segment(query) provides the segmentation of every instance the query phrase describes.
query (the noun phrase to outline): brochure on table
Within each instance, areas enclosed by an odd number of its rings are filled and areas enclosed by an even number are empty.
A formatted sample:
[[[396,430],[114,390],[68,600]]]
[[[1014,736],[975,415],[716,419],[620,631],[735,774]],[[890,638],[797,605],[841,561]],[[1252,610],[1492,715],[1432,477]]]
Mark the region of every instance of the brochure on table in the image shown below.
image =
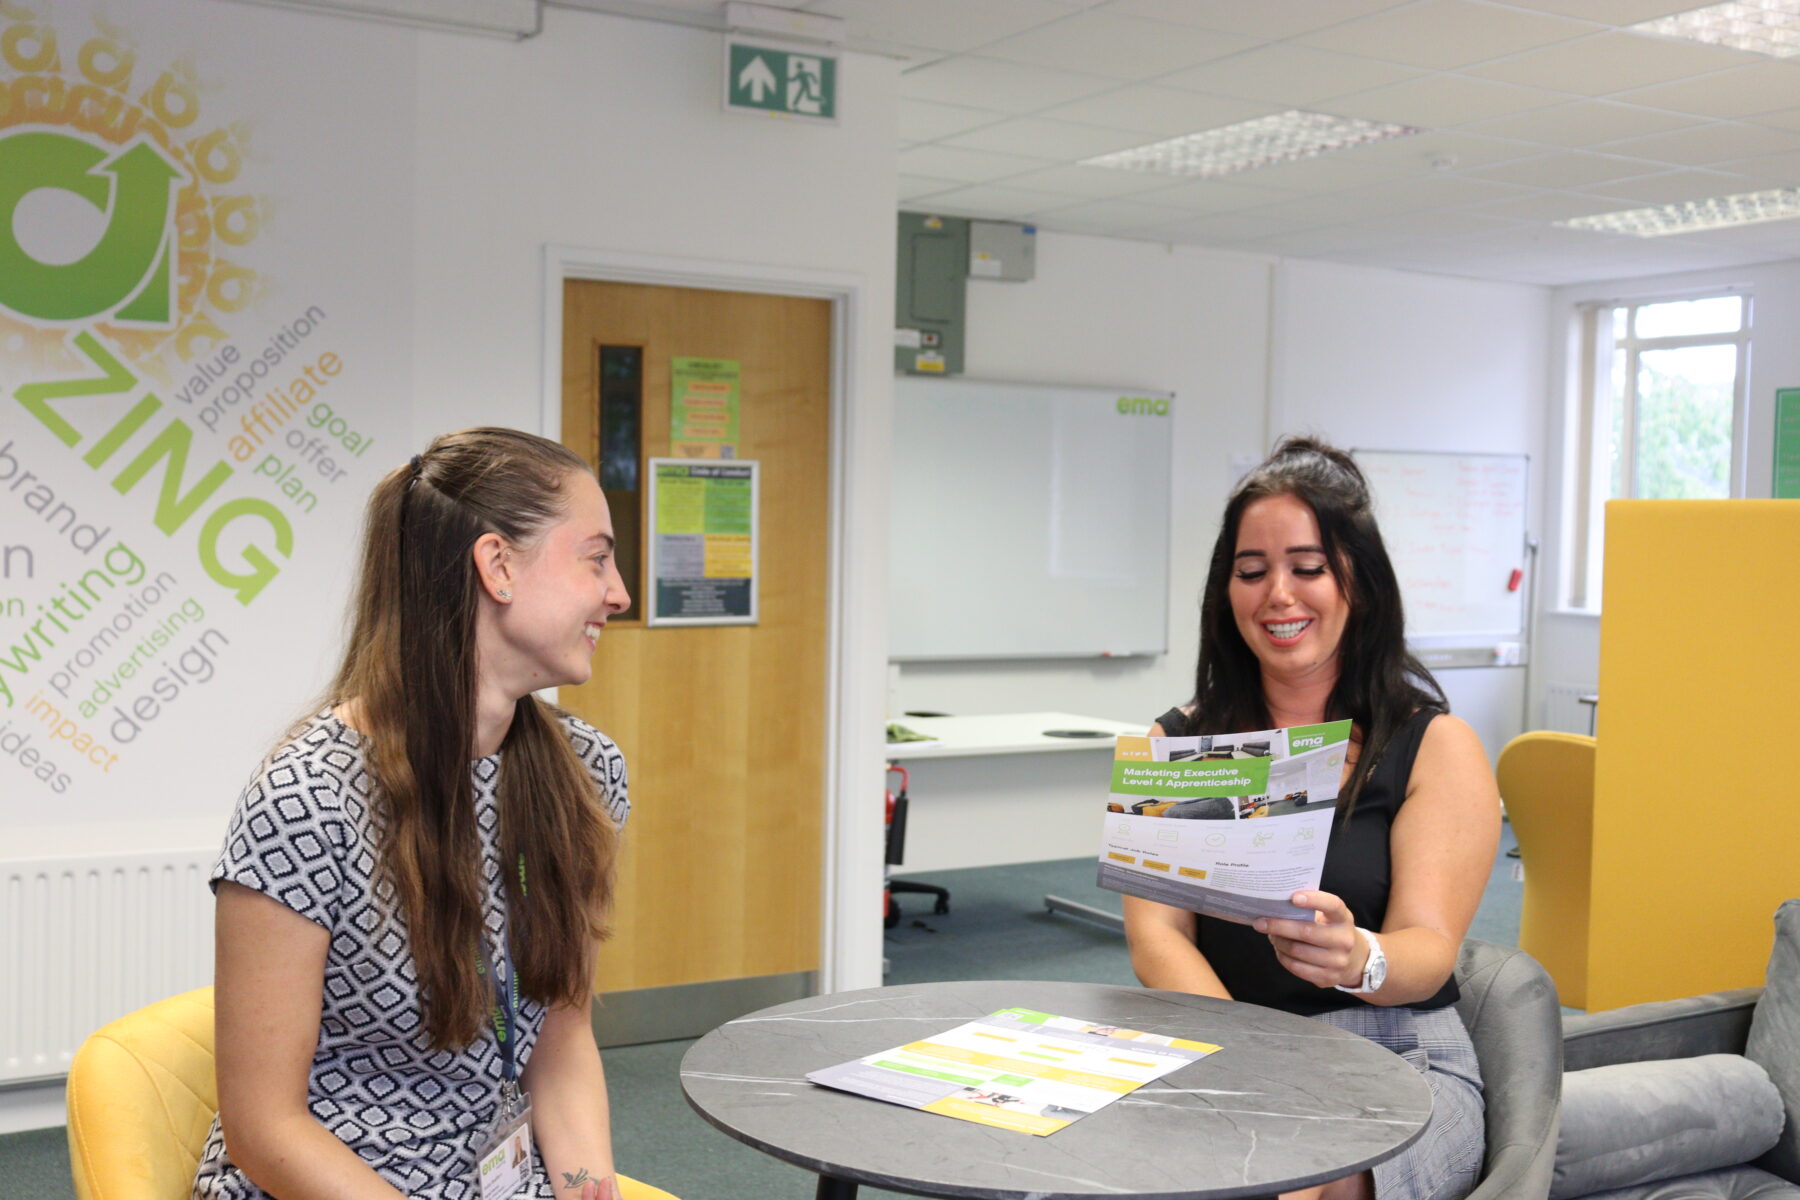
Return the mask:
[[[1352,725],[1347,721],[1238,734],[1185,737],[1119,737],[1099,856],[1098,886],[1205,914],[1246,923],[1261,917],[1311,919],[1313,912],[1288,902],[1293,892],[1318,888]]]
[[[1152,1034],[1021,1008],[1008,1008],[920,1041],[807,1074],[817,1084],[953,1118],[1046,1137],[1142,1086],[1220,1049],[1218,1045]]]

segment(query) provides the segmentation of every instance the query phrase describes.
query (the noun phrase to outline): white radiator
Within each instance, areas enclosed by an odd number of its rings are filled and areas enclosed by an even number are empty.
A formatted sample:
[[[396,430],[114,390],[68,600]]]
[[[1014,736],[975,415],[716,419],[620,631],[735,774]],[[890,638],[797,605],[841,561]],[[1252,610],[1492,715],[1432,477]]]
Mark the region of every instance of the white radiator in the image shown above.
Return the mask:
[[[1580,703],[1580,697],[1594,695],[1598,690],[1596,684],[1578,684],[1551,682],[1546,687],[1540,728],[1589,736],[1593,731],[1594,705]]]
[[[0,862],[0,1086],[65,1076],[76,1048],[95,1029],[143,1005],[211,982],[213,902],[206,880],[218,849],[211,847],[186,852],[100,855]]]

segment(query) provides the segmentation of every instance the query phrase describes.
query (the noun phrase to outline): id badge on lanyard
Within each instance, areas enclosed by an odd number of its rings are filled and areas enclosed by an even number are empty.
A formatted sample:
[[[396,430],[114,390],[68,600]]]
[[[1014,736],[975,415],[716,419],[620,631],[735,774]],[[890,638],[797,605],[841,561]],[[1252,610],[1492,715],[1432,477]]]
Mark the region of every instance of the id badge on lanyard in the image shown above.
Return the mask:
[[[531,1179],[534,1161],[529,1100],[519,1088],[517,1080],[518,993],[517,978],[509,959],[505,959],[509,984],[503,986],[496,973],[493,1020],[502,1063],[503,1080],[494,1125],[479,1144],[475,1168],[475,1182],[480,1200],[510,1200],[520,1194]],[[486,974],[485,954],[478,967]]]

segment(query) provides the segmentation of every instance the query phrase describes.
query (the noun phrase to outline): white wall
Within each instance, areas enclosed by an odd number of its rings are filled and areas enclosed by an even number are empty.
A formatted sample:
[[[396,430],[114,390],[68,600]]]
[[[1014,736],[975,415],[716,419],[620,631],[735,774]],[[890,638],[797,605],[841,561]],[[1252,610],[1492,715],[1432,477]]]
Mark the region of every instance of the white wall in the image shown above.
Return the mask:
[[[1260,456],[1281,433],[1312,431],[1346,446],[1392,449],[1517,452],[1533,456],[1532,528],[1540,526],[1548,291],[1538,288],[1046,233],[1039,236],[1038,278],[1024,285],[970,281],[966,373],[975,377],[1128,385],[1175,390],[1175,545],[1171,548],[1170,653],[1160,658],[1085,662],[908,664],[900,672],[896,708],[952,711],[1060,710],[1146,722],[1192,693],[1200,589],[1235,455]],[[1492,751],[1521,727],[1525,682],[1522,668],[1443,671],[1453,705],[1476,725]]]
[[[1563,502],[1563,477],[1570,467],[1563,453],[1576,413],[1575,398],[1569,393],[1570,333],[1579,304],[1595,301],[1628,301],[1728,287],[1748,288],[1753,298],[1753,331],[1746,386],[1748,413],[1745,448],[1747,496],[1768,498],[1772,484],[1774,393],[1778,388],[1800,386],[1800,341],[1792,333],[1800,324],[1800,260],[1776,264],[1602,282],[1558,288],[1551,296],[1549,327],[1551,395],[1547,410],[1552,430],[1550,517],[1546,561],[1560,562],[1572,519]],[[1597,684],[1601,617],[1556,608],[1555,599],[1561,589],[1546,588],[1546,610],[1540,624],[1541,657],[1534,694],[1540,699],[1550,683]]]
[[[1527,528],[1542,537],[1546,470],[1547,290],[1536,286],[1500,284],[1315,262],[1285,261],[1276,274],[1271,424],[1281,431],[1318,433],[1341,445],[1361,448],[1459,452],[1523,453],[1531,456]],[[1442,669],[1436,673],[1455,711],[1475,728],[1491,756],[1526,727],[1526,667]]]

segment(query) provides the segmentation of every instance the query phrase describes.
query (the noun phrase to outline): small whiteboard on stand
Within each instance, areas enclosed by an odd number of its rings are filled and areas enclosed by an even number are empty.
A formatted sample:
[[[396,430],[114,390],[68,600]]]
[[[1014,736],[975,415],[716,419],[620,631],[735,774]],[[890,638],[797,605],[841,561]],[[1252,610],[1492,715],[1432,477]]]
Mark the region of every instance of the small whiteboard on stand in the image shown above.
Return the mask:
[[[650,593],[645,611],[648,626],[748,625],[757,623],[758,503],[758,461],[653,458],[649,462],[647,563]]]

